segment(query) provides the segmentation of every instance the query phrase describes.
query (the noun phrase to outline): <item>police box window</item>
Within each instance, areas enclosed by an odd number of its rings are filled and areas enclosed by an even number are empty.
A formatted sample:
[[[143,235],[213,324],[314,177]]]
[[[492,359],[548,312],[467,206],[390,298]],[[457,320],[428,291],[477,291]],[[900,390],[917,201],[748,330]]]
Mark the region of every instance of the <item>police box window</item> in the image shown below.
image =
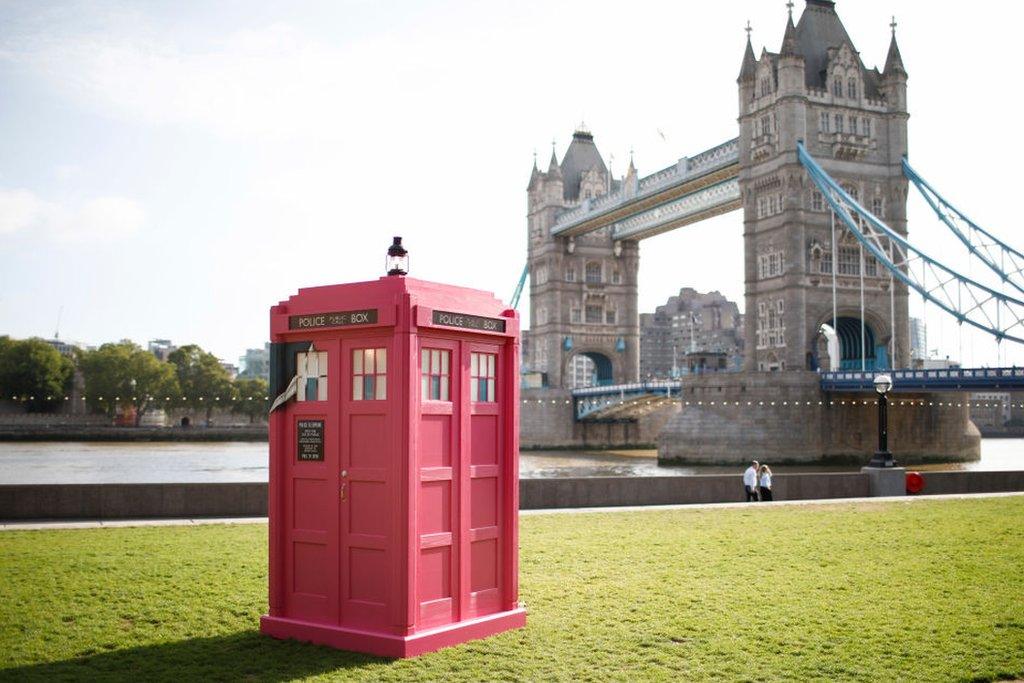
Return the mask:
[[[477,402],[495,402],[495,364],[496,358],[495,354],[471,353],[470,392],[470,400]]]
[[[450,351],[424,348],[421,352],[421,394],[422,400],[430,400],[449,401],[450,370],[449,372]]]
[[[326,351],[313,351],[308,353],[302,352],[296,354],[296,361],[299,383],[296,399],[300,401],[326,401],[328,397],[327,379],[328,369],[328,355]]]
[[[387,353],[385,348],[353,349],[353,373],[352,396],[353,400],[386,400],[387,388],[386,378],[387,362]]]

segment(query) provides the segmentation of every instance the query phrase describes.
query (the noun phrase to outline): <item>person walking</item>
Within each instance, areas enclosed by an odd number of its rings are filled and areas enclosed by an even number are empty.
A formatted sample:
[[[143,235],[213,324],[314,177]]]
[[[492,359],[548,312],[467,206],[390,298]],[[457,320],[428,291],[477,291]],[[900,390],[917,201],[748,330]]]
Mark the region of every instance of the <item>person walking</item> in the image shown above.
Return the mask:
[[[772,491],[772,473],[767,464],[760,466],[759,473],[759,486],[760,500],[769,502],[773,500]]]
[[[746,498],[746,502],[758,502],[758,473],[759,463],[756,461],[752,461],[751,465],[746,469],[743,475],[743,481]]]

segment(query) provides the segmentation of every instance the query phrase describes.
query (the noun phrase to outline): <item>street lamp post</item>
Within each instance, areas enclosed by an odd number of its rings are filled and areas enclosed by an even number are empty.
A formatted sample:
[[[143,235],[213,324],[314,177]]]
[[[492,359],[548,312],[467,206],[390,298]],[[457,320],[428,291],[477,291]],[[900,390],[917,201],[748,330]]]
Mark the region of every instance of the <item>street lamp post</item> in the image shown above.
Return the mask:
[[[887,374],[879,374],[874,379],[874,387],[879,396],[878,403],[878,449],[869,463],[868,467],[889,468],[896,466],[892,453],[888,450],[887,437],[887,394],[891,389],[893,385],[891,376]]]

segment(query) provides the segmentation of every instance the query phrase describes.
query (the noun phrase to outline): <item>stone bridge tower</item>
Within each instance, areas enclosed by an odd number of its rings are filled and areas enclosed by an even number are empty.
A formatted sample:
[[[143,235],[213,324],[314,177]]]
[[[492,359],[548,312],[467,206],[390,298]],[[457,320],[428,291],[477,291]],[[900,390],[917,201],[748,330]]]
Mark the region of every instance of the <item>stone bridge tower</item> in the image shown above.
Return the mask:
[[[561,212],[617,189],[620,181],[614,181],[589,131],[579,127],[560,164],[553,151],[547,172],[540,172],[535,162],[528,188],[528,261],[530,276],[531,317],[529,330],[525,333],[526,369],[542,373],[548,387],[565,389],[597,383],[620,383],[636,381],[639,370],[639,337],[637,299],[638,242],[634,241],[614,241],[609,227],[575,238],[550,236],[550,230]],[[631,160],[629,173],[636,177]]]
[[[860,369],[862,364],[868,369],[909,366],[909,331],[907,286],[897,281],[893,293],[889,273],[860,249],[854,236],[836,219],[836,246],[832,245],[830,208],[797,160],[798,140],[866,208],[905,236],[907,182],[901,172],[901,159],[907,152],[907,77],[895,39],[895,23],[884,70],[866,68],[830,0],[806,0],[805,10],[795,26],[790,13],[779,53],[764,51],[756,59],[748,36],[739,79],[739,123],[740,185],[743,202],[745,252],[747,371],[809,370],[825,364],[824,346],[817,329],[833,319],[832,273],[836,274],[837,321],[843,368]],[[864,322],[861,326],[861,286],[863,273]]]

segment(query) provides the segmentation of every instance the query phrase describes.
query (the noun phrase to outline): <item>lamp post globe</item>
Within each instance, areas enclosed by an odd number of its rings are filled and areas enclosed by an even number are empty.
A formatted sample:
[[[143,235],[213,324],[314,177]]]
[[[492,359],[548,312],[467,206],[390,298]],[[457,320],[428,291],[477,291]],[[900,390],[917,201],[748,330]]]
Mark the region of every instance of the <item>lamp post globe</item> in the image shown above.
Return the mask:
[[[887,394],[893,387],[892,377],[888,374],[879,374],[874,377],[873,384],[878,396],[878,449],[867,466],[872,467],[892,468],[896,465],[892,453],[888,450],[887,439]]]
[[[392,244],[387,251],[386,264],[386,271],[389,276],[401,276],[408,274],[409,264],[409,258],[407,250],[402,245],[402,238],[399,236],[394,236]]]

